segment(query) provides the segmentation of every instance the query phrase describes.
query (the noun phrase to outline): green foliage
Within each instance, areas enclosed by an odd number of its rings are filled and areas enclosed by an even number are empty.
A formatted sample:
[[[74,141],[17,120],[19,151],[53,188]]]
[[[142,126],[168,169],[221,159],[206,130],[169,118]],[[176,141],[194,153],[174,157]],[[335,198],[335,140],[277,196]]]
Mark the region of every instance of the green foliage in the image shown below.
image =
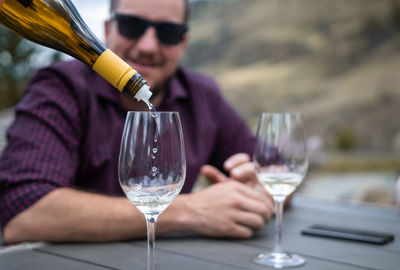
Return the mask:
[[[391,18],[394,24],[397,28],[400,28],[400,0],[392,0],[391,5]]]
[[[0,89],[0,109],[11,106],[19,100],[21,93],[21,87],[20,83],[26,78],[28,72],[25,60],[29,55],[33,53],[33,47],[24,42],[20,38],[3,27],[0,27],[0,82],[1,80]]]
[[[378,17],[372,14],[369,14],[365,20],[362,32],[368,35],[374,35],[382,31],[383,26]]]
[[[314,170],[329,172],[337,172],[341,173],[346,172],[396,172],[400,167],[400,157],[397,155],[384,155],[375,153],[371,154],[363,152],[361,154],[345,152],[338,152],[334,153],[331,153],[328,158],[326,163],[322,164],[324,165]]]
[[[388,11],[387,15],[382,17],[382,15],[376,12],[372,12],[366,15],[362,28],[362,33],[367,36],[371,38],[381,35],[385,35],[392,34],[400,29],[400,0],[392,0],[387,2],[389,13]]]
[[[336,139],[336,146],[339,150],[344,151],[349,151],[353,149],[354,149],[356,141],[355,135],[352,129],[348,128],[341,128],[337,134]]]
[[[38,55],[43,52],[42,47],[39,46],[18,36],[7,29],[0,25],[0,110],[14,105],[19,101],[25,84],[32,72],[41,66],[59,60],[61,55],[60,53],[54,53],[45,61],[38,61]]]

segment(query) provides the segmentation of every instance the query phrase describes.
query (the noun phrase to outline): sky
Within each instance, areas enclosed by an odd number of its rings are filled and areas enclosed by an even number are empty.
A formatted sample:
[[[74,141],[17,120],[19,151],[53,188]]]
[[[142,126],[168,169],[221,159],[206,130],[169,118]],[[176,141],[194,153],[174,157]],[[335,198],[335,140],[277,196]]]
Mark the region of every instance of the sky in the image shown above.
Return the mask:
[[[96,37],[100,40],[104,42],[104,21],[108,18],[109,12],[109,0],[70,0],[74,5],[83,19]],[[37,45],[40,49],[33,55],[30,60],[30,64],[35,67],[38,68],[51,64],[52,58],[48,56],[53,54],[54,50],[43,46]],[[72,57],[66,54],[62,54],[62,59],[66,60],[72,58]]]
[[[109,0],[70,0],[74,5],[83,19],[96,37],[100,40],[104,42],[104,21],[108,18],[109,14]],[[44,66],[50,63],[43,60],[45,55],[47,55],[50,49],[42,47],[42,52],[38,53],[36,57],[32,60],[32,64],[38,67]],[[218,1],[216,0],[189,0],[192,1]],[[65,54],[62,58],[67,59],[71,57]]]
[[[104,41],[104,20],[108,17],[109,7],[109,0],[70,0],[75,6],[83,19],[95,35],[102,41]]]
[[[105,20],[108,16],[109,12],[109,0],[69,0],[74,4],[81,16],[92,31],[101,41],[104,41],[104,29],[103,25]],[[189,0],[193,2],[198,1],[222,1],[220,0]]]
[[[109,12],[109,0],[70,0],[74,5],[83,19],[96,37],[100,40],[104,42],[104,21],[108,18]],[[30,64],[38,68],[51,64],[51,60],[48,56],[52,54],[53,50],[43,46],[37,45],[42,49],[37,51],[35,55],[33,55]],[[68,60],[72,57],[66,54],[62,54],[62,59]]]

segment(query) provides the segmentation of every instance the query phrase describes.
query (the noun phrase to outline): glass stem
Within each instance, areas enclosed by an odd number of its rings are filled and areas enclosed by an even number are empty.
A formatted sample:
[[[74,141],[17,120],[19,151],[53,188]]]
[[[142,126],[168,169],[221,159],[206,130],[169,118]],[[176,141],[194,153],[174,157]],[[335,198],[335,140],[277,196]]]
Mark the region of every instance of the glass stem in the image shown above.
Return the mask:
[[[278,253],[282,253],[283,251],[282,246],[281,248],[282,228],[283,206],[284,206],[285,197],[276,197],[275,199],[274,197],[275,211],[275,216],[276,236],[276,241],[275,243],[274,252]]]
[[[154,270],[154,263],[155,255],[154,257],[155,251],[154,253],[155,248],[155,244],[156,224],[158,216],[148,216],[147,218],[146,216],[147,234],[147,270]]]

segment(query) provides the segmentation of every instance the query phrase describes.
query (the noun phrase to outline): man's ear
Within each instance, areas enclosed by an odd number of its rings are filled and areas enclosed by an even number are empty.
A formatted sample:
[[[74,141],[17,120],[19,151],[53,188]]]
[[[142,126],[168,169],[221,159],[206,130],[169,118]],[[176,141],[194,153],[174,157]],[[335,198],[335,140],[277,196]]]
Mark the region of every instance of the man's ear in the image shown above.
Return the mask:
[[[182,38],[182,41],[181,41],[185,49],[187,49],[189,39],[189,35],[188,31],[186,32],[185,32]]]
[[[105,41],[104,39],[105,44],[108,44],[108,41],[111,29],[110,30],[111,26],[111,22],[109,19],[104,22],[104,27]]]

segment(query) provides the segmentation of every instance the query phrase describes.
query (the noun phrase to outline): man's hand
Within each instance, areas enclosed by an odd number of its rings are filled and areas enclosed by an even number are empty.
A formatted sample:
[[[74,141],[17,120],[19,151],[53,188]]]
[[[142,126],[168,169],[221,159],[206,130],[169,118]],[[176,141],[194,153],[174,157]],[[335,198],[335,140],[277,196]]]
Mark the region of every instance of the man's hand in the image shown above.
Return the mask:
[[[184,206],[182,210],[186,213],[186,229],[202,234],[210,236],[246,238],[253,236],[253,231],[262,229],[268,221],[273,213],[273,204],[269,197],[249,186],[236,181],[222,181],[198,192],[190,194],[179,196],[177,203]]]
[[[202,166],[200,173],[205,177],[212,182],[217,183],[231,180],[235,180],[244,183],[262,193],[272,202],[272,198],[269,193],[265,191],[264,187],[259,183],[254,165],[251,161],[249,155],[244,153],[239,153],[234,155],[227,159],[224,163],[224,169],[229,173],[229,177],[228,177],[213,166],[207,165]]]
[[[253,163],[251,163],[250,158],[247,154],[240,153],[234,155],[227,159],[224,163],[224,168],[229,175],[229,178],[212,165],[206,165],[202,166],[200,173],[206,177],[206,178],[215,183],[230,180],[235,180],[252,185],[258,183]]]
[[[186,219],[185,223],[190,220],[187,228],[198,233],[213,236],[223,236],[243,238],[252,237],[254,230],[260,230],[267,223],[274,212],[274,205],[271,197],[260,184],[257,178],[254,166],[250,161],[250,157],[247,154],[241,153],[232,156],[225,161],[224,168],[228,173],[229,177],[224,174],[216,168],[210,165],[204,165],[201,169],[201,174],[215,184],[198,192],[182,196],[176,199],[182,202],[190,217]]]

